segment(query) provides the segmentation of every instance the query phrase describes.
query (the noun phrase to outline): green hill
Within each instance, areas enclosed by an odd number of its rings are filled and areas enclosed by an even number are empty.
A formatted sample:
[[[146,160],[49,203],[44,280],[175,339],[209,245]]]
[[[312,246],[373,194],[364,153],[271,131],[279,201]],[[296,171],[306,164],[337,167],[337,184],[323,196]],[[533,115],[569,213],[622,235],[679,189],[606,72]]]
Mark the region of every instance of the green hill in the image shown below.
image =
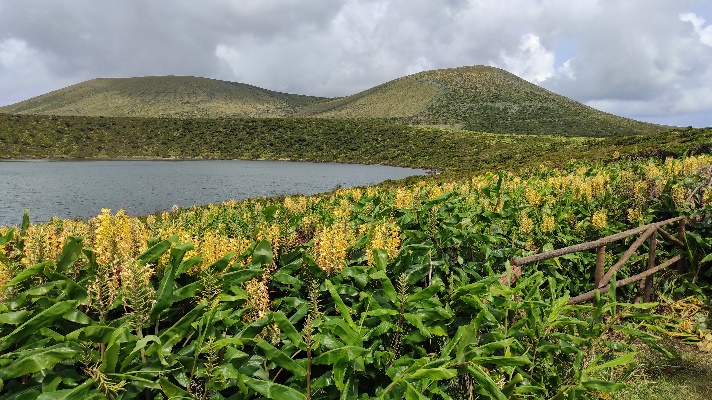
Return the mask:
[[[399,124],[436,126],[480,132],[577,136],[613,136],[662,132],[672,128],[626,119],[599,111],[535,85],[501,69],[483,66],[473,66],[422,72],[397,79],[353,95],[335,99],[280,93],[245,84],[202,78],[178,76],[96,79],[78,84],[9,106],[0,107],[0,113],[72,116],[141,117],[267,117],[274,118],[295,117],[348,119],[375,119]]]
[[[583,138],[548,135],[495,134],[388,123],[376,120],[356,120],[292,118],[148,118],[126,117],[58,116],[0,114],[0,159],[44,158],[51,159],[169,158],[188,159],[280,159],[284,160],[382,164],[435,169],[441,171],[476,171],[527,168],[544,163],[565,163],[574,158],[597,160],[610,158],[615,149],[621,155],[665,158],[672,155],[708,153],[712,147],[712,129],[671,131],[659,134],[596,138]]]
[[[324,100],[324,98],[280,93],[245,84],[204,78],[181,76],[165,76],[161,77],[109,78],[94,79],[8,106],[0,107],[0,112],[8,113],[77,116],[187,117],[281,117],[290,115],[305,105]]]
[[[423,125],[441,125],[469,130],[504,133],[559,134],[575,136],[605,136],[662,132],[671,128],[632,120],[601,112],[585,105],[537,86],[501,69],[483,66],[472,66],[421,72],[394,80],[357,94],[343,98],[314,104],[296,112],[300,116],[335,118],[385,118],[394,122]]]

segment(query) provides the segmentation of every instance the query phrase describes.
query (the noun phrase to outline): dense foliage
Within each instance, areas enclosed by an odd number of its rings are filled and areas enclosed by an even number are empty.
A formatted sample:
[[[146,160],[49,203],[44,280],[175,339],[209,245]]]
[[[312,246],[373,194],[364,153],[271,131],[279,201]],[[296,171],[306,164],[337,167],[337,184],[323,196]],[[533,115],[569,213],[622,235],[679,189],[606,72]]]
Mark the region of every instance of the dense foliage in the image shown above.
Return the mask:
[[[454,171],[478,171],[527,168],[544,163],[561,165],[575,157],[585,160],[611,160],[611,149],[615,147],[621,156],[665,157],[707,153],[712,147],[712,129],[687,129],[652,135],[616,137],[603,139],[548,136],[495,134],[401,125],[365,120],[297,119],[205,119],[197,118],[175,119],[33,116],[0,114],[0,158],[201,158],[224,159],[280,159],[383,164]]]
[[[510,258],[589,240],[636,225],[681,214],[690,216],[688,264],[687,289],[700,290],[700,282],[710,279],[712,195],[709,155],[662,161],[620,159],[613,163],[535,169],[526,174],[491,173],[450,181],[421,181],[409,186],[339,190],[322,196],[246,200],[134,218],[107,210],[88,222],[54,220],[46,224],[0,229],[0,393],[3,398],[274,398],[278,399],[331,398],[580,398],[620,389],[639,345],[657,346],[662,316],[642,312],[655,305],[628,303],[630,291],[624,288],[586,305],[566,305],[569,296],[592,288],[594,254],[583,253],[526,267],[521,276],[507,267]],[[631,274],[643,268],[642,255],[620,273]],[[661,257],[675,254],[673,247],[661,245],[657,251]],[[682,286],[660,283],[661,291],[683,290]],[[610,260],[623,249],[622,245],[609,247]],[[704,331],[703,320],[691,328]]]

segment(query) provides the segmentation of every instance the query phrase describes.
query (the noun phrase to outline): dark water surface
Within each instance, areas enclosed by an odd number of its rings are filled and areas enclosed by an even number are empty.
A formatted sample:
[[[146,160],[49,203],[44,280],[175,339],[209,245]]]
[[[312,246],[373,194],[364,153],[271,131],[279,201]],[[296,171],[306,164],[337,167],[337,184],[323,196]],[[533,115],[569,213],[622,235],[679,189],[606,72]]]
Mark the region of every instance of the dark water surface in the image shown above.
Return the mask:
[[[113,210],[124,209],[130,215],[143,215],[170,208],[174,205],[185,207],[255,197],[300,194],[315,194],[333,189],[339,185],[343,187],[360,186],[427,173],[422,170],[371,165],[269,161],[216,160],[182,161],[70,161],[22,160],[20,161],[0,161],[0,225],[20,225],[24,209],[29,209],[32,223],[48,221],[54,215],[64,219],[95,217],[103,207]]]

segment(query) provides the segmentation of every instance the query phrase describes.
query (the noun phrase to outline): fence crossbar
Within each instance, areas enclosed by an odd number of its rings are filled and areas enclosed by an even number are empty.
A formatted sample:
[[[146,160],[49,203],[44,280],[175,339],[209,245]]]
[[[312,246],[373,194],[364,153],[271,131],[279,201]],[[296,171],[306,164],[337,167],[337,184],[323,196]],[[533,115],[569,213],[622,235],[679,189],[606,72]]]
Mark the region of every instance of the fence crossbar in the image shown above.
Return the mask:
[[[677,255],[653,268],[647,270],[639,274],[615,282],[615,288],[627,285],[645,278],[654,274],[661,270],[666,268],[677,262],[683,258],[683,255]],[[592,290],[583,294],[570,298],[567,304],[577,304],[594,298],[597,291],[602,294],[607,293],[611,288],[610,284],[606,286]]]
[[[528,264],[553,258],[568,254],[594,249],[623,239],[648,230],[652,227],[658,228],[666,225],[685,220],[685,215],[654,223],[649,224],[612,235],[593,241],[550,251],[516,259],[511,260],[510,263],[517,266],[522,266]],[[668,237],[663,234],[666,238]]]

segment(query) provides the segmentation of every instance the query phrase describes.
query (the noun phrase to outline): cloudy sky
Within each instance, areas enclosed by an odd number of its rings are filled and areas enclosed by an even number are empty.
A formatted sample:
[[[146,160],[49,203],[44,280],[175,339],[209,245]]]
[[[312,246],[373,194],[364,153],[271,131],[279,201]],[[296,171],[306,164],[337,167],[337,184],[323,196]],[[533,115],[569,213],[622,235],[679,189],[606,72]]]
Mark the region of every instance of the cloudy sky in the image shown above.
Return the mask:
[[[501,67],[541,86],[604,111],[646,121],[683,126],[712,126],[712,0],[237,0],[0,0],[0,105],[6,105],[95,77],[125,77],[155,75],[192,75],[240,82],[285,92],[333,97],[348,95],[401,76],[425,70],[482,64]]]

